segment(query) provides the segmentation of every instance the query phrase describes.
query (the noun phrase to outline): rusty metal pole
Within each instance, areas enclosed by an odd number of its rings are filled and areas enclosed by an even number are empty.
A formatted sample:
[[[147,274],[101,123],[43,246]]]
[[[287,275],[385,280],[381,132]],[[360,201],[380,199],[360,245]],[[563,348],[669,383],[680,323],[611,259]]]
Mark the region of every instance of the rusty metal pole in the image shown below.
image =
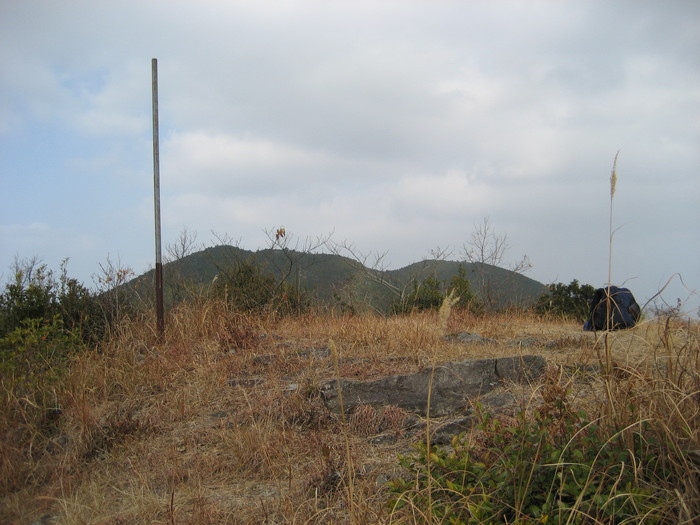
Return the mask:
[[[155,222],[155,255],[156,253],[155,274],[156,311],[157,323],[157,332],[159,340],[163,338],[165,328],[164,319],[163,274],[161,244],[160,194],[159,146],[158,100],[158,89],[157,58],[152,58],[152,97],[153,119],[153,158],[154,180],[154,200]]]

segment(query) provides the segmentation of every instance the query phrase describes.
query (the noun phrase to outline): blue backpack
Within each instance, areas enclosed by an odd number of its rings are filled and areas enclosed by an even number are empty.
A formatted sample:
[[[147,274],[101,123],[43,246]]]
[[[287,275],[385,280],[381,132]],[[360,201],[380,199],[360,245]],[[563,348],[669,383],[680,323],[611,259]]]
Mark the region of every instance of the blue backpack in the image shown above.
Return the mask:
[[[591,302],[588,318],[583,327],[584,331],[599,331],[609,329],[614,330],[631,328],[636,324],[642,314],[640,308],[629,289],[612,286],[597,289]]]

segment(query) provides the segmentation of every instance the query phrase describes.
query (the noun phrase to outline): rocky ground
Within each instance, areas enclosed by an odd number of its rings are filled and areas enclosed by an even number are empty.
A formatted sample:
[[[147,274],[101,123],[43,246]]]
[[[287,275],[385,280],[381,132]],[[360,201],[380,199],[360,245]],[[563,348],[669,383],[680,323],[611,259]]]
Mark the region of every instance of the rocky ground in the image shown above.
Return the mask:
[[[3,498],[0,518],[16,523],[341,523],[353,517],[364,523],[387,522],[386,481],[402,474],[396,456],[411,451],[416,442],[428,438],[435,444],[448,444],[454,435],[472,430],[481,407],[507,417],[541,403],[538,388],[550,380],[571,391],[572,400],[592,406],[601,403],[599,360],[605,341],[574,324],[502,317],[485,320],[453,320],[447,331],[435,329],[435,317],[420,316],[394,320],[282,321],[274,325],[251,325],[249,333],[192,335],[190,340],[174,339],[160,348],[148,348],[131,341],[92,357],[73,371],[70,402],[66,402],[58,429],[46,446],[46,461],[56,469],[37,483]],[[651,326],[611,335],[608,344],[617,366],[637,367],[659,349],[649,342]]]

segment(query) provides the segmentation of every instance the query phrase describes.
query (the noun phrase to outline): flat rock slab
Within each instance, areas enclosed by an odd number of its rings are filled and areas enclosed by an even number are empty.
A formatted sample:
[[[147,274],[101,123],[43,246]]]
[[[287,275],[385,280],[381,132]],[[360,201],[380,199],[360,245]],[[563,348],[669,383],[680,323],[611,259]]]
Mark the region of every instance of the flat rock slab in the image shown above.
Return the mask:
[[[445,341],[458,343],[469,344],[494,344],[497,342],[493,339],[484,337],[478,334],[466,332],[458,332],[460,333],[452,334],[448,335],[443,338]]]
[[[498,387],[503,380],[525,383],[537,380],[544,374],[546,361],[540,356],[527,355],[502,358],[495,358],[450,362],[409,375],[395,375],[372,381],[362,381],[342,379],[329,381],[321,385],[321,391],[325,404],[333,413],[340,414],[340,404],[339,389],[342,394],[342,405],[345,412],[351,414],[358,405],[386,406],[393,405],[423,416],[428,415],[428,402],[430,401],[430,416],[438,417],[462,411],[471,400],[489,393]]]

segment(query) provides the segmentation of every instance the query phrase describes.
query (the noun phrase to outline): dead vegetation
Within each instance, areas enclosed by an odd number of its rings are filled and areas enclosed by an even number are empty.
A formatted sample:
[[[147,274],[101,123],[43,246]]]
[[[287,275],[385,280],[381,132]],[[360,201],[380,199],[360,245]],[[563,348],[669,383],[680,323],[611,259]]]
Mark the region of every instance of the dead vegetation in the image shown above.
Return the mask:
[[[608,374],[599,370],[600,335],[582,333],[579,325],[564,321],[544,320],[524,313],[481,316],[453,311],[446,324],[433,312],[391,317],[310,314],[299,316],[248,316],[229,311],[224,304],[207,301],[170,311],[165,341],[157,343],[152,319],[125,320],[109,340],[74,357],[63,383],[54,387],[55,407],[38,417],[30,403],[3,385],[0,452],[0,523],[122,524],[131,523],[195,524],[206,523],[388,523],[397,518],[387,504],[386,481],[402,474],[396,455],[409,450],[420,437],[406,430],[407,412],[394,408],[359,407],[347,420],[329,414],[319,396],[319,383],[335,377],[366,379],[415,371],[447,361],[516,355],[525,352],[544,356],[551,365],[548,390],[532,384],[527,393],[535,405],[557,388],[568,391],[568,402],[598,414],[610,409],[623,421],[633,405],[640,411],[635,415],[663,427],[688,456],[687,473],[697,477],[700,396],[698,324],[676,320],[644,323],[630,331],[609,334],[608,345],[614,367]],[[445,334],[467,331],[494,340],[488,344],[460,344],[444,339]],[[690,513],[698,510],[697,494],[687,493],[684,502]]]

